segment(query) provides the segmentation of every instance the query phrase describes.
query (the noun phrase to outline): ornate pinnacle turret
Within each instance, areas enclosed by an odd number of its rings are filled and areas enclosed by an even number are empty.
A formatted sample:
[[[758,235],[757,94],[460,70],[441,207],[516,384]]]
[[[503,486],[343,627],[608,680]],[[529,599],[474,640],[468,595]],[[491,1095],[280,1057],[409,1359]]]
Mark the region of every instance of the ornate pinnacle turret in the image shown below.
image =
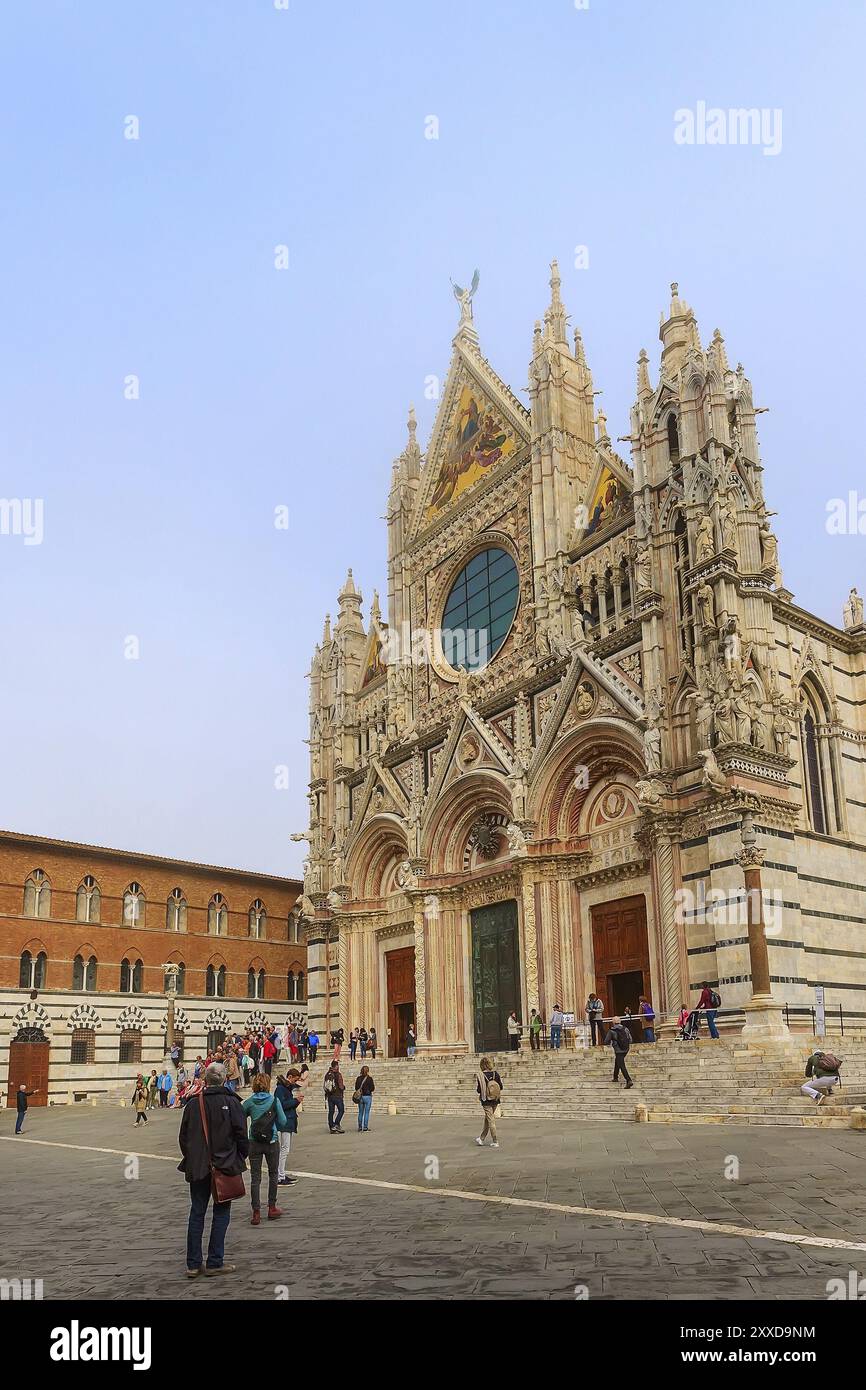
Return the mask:
[[[322,646],[328,645],[331,641],[330,614],[328,613],[325,617],[322,641]]]
[[[545,328],[545,337],[553,342],[567,344],[567,317],[560,295],[561,282],[557,262],[554,258],[550,265],[551,274],[549,283],[551,292],[550,304],[544,316]]]
[[[652,394],[652,387],[649,374],[649,361],[646,349],[642,348],[640,351],[637,366],[637,398],[641,400],[644,396]]]
[[[352,569],[349,567],[346,580],[342,590],[339,596],[341,607],[344,600],[358,597],[354,583]]]
[[[582,337],[579,328],[575,328],[574,335],[574,348],[573,355],[578,364],[582,366],[586,366],[585,352]]]
[[[381,616],[378,591],[374,589],[373,594],[370,611],[370,623],[372,629],[380,626]]]
[[[714,331],[710,350],[714,355],[718,369],[722,374],[730,370],[724,340],[719,329],[717,327]]]
[[[608,433],[606,416],[600,406],[596,416],[597,438],[599,443],[610,443],[610,437]]]
[[[533,357],[537,356],[541,351],[542,345],[541,323],[537,319],[534,324],[533,333],[533,340],[532,351]]]

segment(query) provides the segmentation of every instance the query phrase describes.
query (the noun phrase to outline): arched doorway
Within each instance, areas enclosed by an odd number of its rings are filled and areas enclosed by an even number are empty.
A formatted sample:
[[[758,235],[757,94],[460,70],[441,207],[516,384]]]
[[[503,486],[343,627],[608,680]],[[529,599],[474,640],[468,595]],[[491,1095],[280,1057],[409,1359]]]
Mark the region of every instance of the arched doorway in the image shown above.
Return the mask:
[[[23,1083],[28,1091],[34,1091],[29,1103],[35,1106],[45,1106],[48,1102],[50,1043],[42,1029],[37,1026],[21,1026],[10,1045],[7,1097],[7,1106],[13,1106],[19,1086]]]

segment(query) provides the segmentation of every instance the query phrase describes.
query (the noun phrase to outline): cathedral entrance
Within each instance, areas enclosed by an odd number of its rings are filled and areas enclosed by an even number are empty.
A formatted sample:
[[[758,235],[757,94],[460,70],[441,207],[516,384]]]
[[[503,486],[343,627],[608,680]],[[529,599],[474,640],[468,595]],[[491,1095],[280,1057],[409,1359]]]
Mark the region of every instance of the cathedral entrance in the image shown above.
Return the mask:
[[[507,1018],[511,1012],[520,1010],[520,994],[517,903],[511,900],[471,911],[472,964],[472,988],[474,1008],[474,1039],[476,1052],[500,1051],[508,1048]]]
[[[47,1106],[48,1100],[50,1043],[40,1028],[22,1028],[10,1044],[7,1095],[7,1105],[16,1105],[15,1094],[23,1082],[27,1090],[36,1092],[29,1100],[28,1104],[34,1106]]]
[[[388,1057],[407,1056],[409,1027],[415,1025],[415,950],[412,946],[385,952],[387,996]]]
[[[637,1016],[640,994],[651,999],[650,963],[646,919],[646,903],[642,895],[594,906],[591,911],[595,988],[605,1005],[605,1019],[630,1010]],[[636,1042],[642,1040],[641,1025],[637,1021],[629,1027]]]

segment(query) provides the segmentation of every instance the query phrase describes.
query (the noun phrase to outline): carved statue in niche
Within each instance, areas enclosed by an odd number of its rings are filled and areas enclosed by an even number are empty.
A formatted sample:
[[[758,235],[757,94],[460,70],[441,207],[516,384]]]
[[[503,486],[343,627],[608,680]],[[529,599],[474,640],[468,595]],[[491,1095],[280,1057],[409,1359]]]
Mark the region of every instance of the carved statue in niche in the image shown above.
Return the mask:
[[[698,528],[696,539],[696,556],[697,564],[711,559],[715,555],[716,551],[713,522],[709,514],[705,513],[701,518]]]
[[[793,717],[795,713],[794,708],[790,703],[782,699],[775,705],[772,722],[772,730],[776,754],[785,757],[789,756],[790,744],[793,735]]]
[[[713,588],[705,582],[699,586],[696,595],[699,619],[703,628],[710,630],[715,630],[715,604]]]
[[[691,691],[687,699],[694,703],[695,713],[695,732],[698,749],[711,747],[713,727],[713,705],[708,693],[701,691]]]
[[[512,813],[515,820],[520,821],[526,819],[526,805],[528,789],[527,778],[522,770],[517,770],[505,778],[511,797]]]
[[[750,694],[740,683],[732,688],[732,705],[735,728],[735,735],[736,741],[742,744],[749,744],[751,740],[752,720]]]
[[[776,537],[770,529],[769,522],[764,518],[759,528],[759,534],[761,550],[761,565],[762,571],[771,573],[775,582],[778,575],[778,545]]]
[[[661,732],[655,722],[649,722],[643,736],[644,755],[648,772],[652,774],[661,771]]]
[[[736,730],[734,709],[729,685],[723,685],[714,693],[713,704],[713,717],[718,743],[723,744],[736,742]]]
[[[735,495],[729,492],[720,505],[720,518],[723,549],[737,552],[737,523],[736,508],[732,499]]]
[[[641,592],[651,588],[652,580],[651,559],[648,545],[637,545],[632,548],[632,558],[637,591]]]
[[[760,696],[755,686],[750,683],[746,688],[746,701],[749,714],[749,741],[755,748],[766,749],[767,743],[767,732],[764,720]]]

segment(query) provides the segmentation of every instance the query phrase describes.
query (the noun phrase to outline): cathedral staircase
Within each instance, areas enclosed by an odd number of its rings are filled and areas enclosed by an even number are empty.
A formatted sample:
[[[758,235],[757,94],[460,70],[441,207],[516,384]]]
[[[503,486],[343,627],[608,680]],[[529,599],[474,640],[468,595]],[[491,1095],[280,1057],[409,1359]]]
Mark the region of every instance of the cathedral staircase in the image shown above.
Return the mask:
[[[502,1112],[505,1118],[591,1120],[646,1120],[656,1123],[776,1125],[849,1128],[852,1108],[866,1104],[866,1043],[829,1040],[825,1047],[843,1057],[842,1088],[821,1105],[800,1094],[806,1058],[814,1048],[813,1040],[756,1046],[722,1039],[635,1045],[628,1055],[628,1066],[635,1084],[631,1090],[611,1081],[613,1057],[609,1048],[539,1053],[504,1053],[491,1057],[503,1080]],[[414,1059],[379,1059],[369,1063],[376,1085],[375,1107],[380,1113],[392,1103],[398,1114],[478,1116],[478,1103],[475,1086],[476,1057],[436,1058],[419,1056]],[[357,1069],[345,1057],[343,1069],[349,1092]]]

